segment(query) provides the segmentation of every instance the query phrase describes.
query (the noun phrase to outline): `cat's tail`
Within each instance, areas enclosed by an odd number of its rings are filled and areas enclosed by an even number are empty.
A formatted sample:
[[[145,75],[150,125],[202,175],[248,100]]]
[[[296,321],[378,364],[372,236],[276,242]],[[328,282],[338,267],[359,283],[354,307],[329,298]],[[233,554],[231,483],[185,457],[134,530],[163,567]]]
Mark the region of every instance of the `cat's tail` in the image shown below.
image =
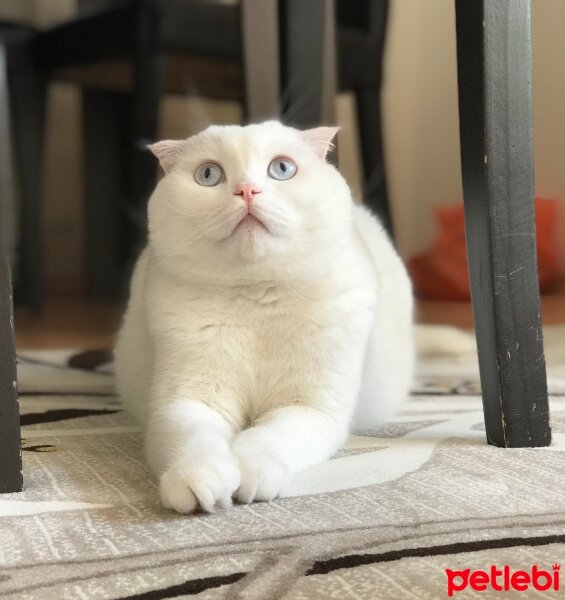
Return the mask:
[[[448,325],[425,325],[419,324],[415,326],[415,340],[416,352],[418,356],[436,356],[457,357],[470,355],[476,353],[477,350],[474,333]]]

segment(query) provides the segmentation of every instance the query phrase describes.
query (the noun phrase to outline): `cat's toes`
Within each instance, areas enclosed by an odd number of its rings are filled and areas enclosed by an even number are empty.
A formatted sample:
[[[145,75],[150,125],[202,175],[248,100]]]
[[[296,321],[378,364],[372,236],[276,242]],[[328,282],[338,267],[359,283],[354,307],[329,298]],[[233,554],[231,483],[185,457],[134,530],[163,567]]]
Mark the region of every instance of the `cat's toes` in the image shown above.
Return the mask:
[[[240,476],[238,467],[234,462],[227,460],[216,460],[195,464],[190,462],[185,466],[175,466],[170,468],[162,475],[159,486],[161,499],[164,507],[185,514],[194,512],[198,507],[207,512],[213,512],[217,509],[227,509],[232,505],[231,497],[240,484]]]
[[[290,471],[283,463],[269,456],[247,456],[245,457],[240,457],[240,463],[241,483],[237,491],[235,496],[238,501],[244,503],[249,503],[255,501],[270,501],[282,494],[289,482],[290,478]]]
[[[188,478],[185,473],[179,470],[170,469],[163,474],[160,480],[160,486],[159,486],[161,501],[165,508],[174,510],[180,513],[188,514],[194,511],[198,506],[198,500],[196,496],[193,492],[188,482]]]

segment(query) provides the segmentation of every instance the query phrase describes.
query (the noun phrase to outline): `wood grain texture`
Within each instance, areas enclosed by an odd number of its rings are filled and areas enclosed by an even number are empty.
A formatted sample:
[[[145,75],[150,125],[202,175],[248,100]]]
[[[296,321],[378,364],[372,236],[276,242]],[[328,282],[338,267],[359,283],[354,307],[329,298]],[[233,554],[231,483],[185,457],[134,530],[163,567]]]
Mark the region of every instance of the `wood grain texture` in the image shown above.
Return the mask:
[[[536,256],[532,132],[530,12],[530,0],[502,2],[495,0],[456,0],[461,150],[468,254],[488,443],[506,447],[547,446],[551,441]]]

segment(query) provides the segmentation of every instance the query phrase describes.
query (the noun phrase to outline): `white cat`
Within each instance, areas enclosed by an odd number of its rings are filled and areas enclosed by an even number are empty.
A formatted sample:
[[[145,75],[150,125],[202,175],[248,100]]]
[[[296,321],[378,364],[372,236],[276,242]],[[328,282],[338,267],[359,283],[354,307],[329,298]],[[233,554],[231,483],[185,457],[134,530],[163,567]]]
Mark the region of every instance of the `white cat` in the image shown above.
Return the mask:
[[[128,410],[146,425],[146,455],[150,466],[159,477],[162,504],[181,513],[230,507],[232,496],[242,502],[273,499],[282,493],[293,474],[326,459],[342,447],[351,428],[366,429],[389,418],[406,397],[413,371],[412,288],[402,263],[377,220],[364,208],[354,205],[346,181],[325,158],[337,129],[323,127],[302,132],[273,121],[251,126],[214,126],[187,140],[159,142],[150,147],[166,172],[149,201],[149,243],[137,264],[132,283],[130,301],[116,349],[117,386]]]

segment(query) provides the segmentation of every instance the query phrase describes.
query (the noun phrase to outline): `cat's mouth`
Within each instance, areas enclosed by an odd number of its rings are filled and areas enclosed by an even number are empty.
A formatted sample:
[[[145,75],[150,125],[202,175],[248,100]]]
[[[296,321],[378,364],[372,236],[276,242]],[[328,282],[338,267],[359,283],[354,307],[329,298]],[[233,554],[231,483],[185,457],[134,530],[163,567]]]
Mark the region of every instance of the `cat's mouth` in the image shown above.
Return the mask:
[[[246,230],[251,231],[255,229],[261,229],[269,233],[269,230],[263,221],[255,215],[250,212],[248,212],[237,224],[233,230],[231,235],[241,230]]]

